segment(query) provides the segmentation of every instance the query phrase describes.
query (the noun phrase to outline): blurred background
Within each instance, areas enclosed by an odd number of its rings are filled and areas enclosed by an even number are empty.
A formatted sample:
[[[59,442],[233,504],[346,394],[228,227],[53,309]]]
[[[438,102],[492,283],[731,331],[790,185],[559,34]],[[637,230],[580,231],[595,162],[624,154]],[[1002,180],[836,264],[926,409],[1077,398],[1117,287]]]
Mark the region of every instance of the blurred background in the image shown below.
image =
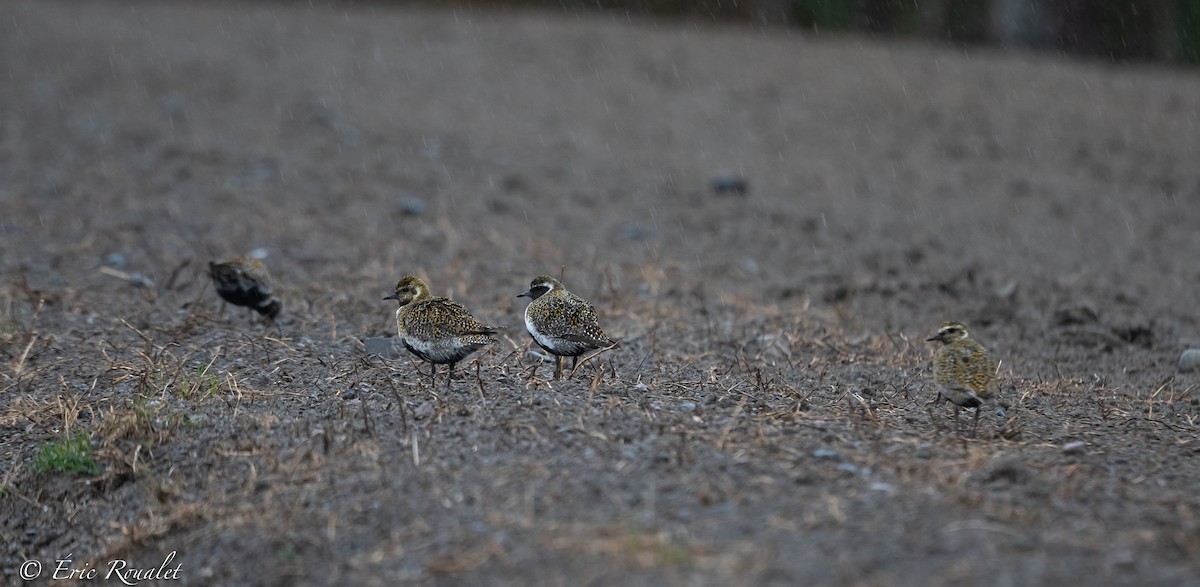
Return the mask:
[[[848,32],[943,40],[954,43],[987,44],[1051,51],[1120,61],[1149,60],[1191,64],[1200,63],[1200,2],[1191,0],[730,0],[448,0],[431,4],[501,5],[582,10],[609,10],[659,16],[674,16],[797,27],[818,32]]]

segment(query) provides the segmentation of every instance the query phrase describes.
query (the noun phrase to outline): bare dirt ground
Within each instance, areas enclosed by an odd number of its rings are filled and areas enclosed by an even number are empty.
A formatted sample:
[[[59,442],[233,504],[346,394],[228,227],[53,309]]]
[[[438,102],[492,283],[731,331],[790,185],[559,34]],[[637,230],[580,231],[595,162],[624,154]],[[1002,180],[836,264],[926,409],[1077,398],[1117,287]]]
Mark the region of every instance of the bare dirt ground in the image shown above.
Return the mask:
[[[8,585],[38,560],[43,584],[68,554],[71,568],[105,570],[114,561],[155,568],[174,550],[180,584],[913,585],[1200,585],[1200,374],[1177,372],[1180,351],[1200,344],[1200,84],[1196,71],[1069,61],[1058,58],[603,16],[421,11],[385,6],[315,8],[306,3],[251,5],[7,1],[0,5],[0,568]],[[505,333],[461,370],[451,391],[430,388],[416,360],[368,355],[361,340],[391,334],[394,304],[380,300],[403,273],[418,273]],[[593,301],[608,332],[625,342],[561,383],[531,350],[521,319],[529,279],[565,268],[566,285]],[[943,319],[962,319],[1002,360],[1000,390],[1009,418],[985,409],[977,438],[958,431],[946,406],[928,412],[930,335]],[[285,310],[276,326],[221,303],[203,273],[206,262],[248,252],[265,255]],[[89,437],[99,469],[93,476],[35,466],[41,448],[79,431]],[[747,178],[748,194],[714,194],[709,181],[724,173]]]

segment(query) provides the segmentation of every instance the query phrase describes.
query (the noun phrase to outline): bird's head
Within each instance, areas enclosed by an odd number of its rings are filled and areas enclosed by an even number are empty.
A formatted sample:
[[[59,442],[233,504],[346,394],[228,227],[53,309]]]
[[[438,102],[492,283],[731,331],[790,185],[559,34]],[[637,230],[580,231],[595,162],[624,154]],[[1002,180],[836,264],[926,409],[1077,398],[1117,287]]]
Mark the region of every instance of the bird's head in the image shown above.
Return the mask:
[[[935,335],[927,339],[927,341],[939,341],[945,344],[970,337],[967,327],[964,323],[956,321],[949,321],[942,324]]]
[[[552,277],[543,275],[537,277],[532,280],[529,290],[516,297],[528,297],[535,300],[545,294],[556,289],[563,289],[563,285],[559,281]]]
[[[409,275],[402,278],[396,285],[393,293],[383,298],[384,300],[393,299],[398,301],[401,307],[414,301],[429,296],[429,290],[427,284],[421,279],[417,277]]]

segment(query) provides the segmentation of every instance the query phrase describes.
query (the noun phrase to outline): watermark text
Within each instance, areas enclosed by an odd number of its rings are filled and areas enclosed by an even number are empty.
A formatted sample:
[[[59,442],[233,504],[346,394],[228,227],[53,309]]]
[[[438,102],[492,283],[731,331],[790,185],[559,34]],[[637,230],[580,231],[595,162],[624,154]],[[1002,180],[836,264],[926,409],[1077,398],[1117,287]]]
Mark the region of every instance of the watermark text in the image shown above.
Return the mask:
[[[51,580],[99,581],[115,581],[128,586],[132,586],[155,581],[167,581],[181,579],[182,563],[174,563],[178,551],[171,551],[157,566],[143,567],[134,566],[127,559],[114,559],[98,564],[87,561],[76,562],[70,553],[53,561],[49,576]],[[19,574],[22,580],[31,581],[42,576],[44,568],[40,561],[32,559],[23,562],[19,569]]]

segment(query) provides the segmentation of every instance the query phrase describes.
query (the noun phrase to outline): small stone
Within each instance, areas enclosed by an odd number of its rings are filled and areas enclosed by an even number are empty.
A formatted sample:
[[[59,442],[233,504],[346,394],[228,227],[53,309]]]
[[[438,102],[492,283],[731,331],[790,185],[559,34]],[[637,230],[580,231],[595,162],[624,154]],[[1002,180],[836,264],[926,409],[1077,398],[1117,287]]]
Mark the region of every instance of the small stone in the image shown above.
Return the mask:
[[[1082,302],[1077,304],[1065,306],[1058,308],[1053,312],[1052,321],[1057,326],[1062,326],[1085,325],[1096,323],[1099,319],[1099,313],[1097,309],[1089,303]]]
[[[122,268],[126,266],[128,262],[127,256],[123,253],[115,252],[105,256],[104,264],[110,267],[117,268]]]
[[[437,411],[437,407],[434,401],[427,401],[413,409],[413,417],[417,420],[422,420],[434,416]]]
[[[1200,349],[1188,349],[1183,352],[1179,360],[1179,370],[1183,372],[1191,371],[1200,368]]]
[[[426,211],[427,205],[426,201],[420,197],[409,195],[405,195],[398,198],[397,206],[400,212],[405,215],[414,216],[422,215]]]
[[[777,334],[764,334],[755,338],[752,345],[749,345],[757,358],[772,362],[776,362],[789,360],[792,356],[792,351],[790,341],[784,336]]]
[[[724,194],[743,195],[749,191],[749,187],[746,179],[740,176],[732,174],[719,174],[711,179],[710,185],[715,193],[720,195]]]
[[[821,448],[823,449],[816,449],[812,454],[813,457],[823,459],[841,459],[841,454],[834,450]]]
[[[128,282],[136,287],[143,287],[149,289],[154,289],[154,284],[151,279],[140,273],[135,272],[128,274]]]
[[[421,154],[429,159],[435,160],[439,158],[442,153],[442,144],[440,138],[436,137],[423,136],[422,138],[423,146],[422,144]]]
[[[554,357],[547,353],[532,349],[527,352],[527,356],[541,360],[543,362],[553,362],[555,361]]]
[[[646,231],[636,222],[630,221],[626,221],[619,224],[616,228],[617,233],[619,238],[623,240],[638,241],[644,240],[647,236]]]
[[[394,343],[394,337],[369,337],[363,339],[363,343],[368,353],[375,354],[386,359],[391,359],[399,356]]]
[[[1006,482],[1010,484],[1021,484],[1032,478],[1033,474],[1026,464],[1014,455],[997,455],[991,459],[981,472],[983,481],[989,483]]]
[[[997,297],[1006,300],[1012,298],[1016,295],[1018,287],[1017,281],[1011,279],[996,290]]]
[[[1074,441],[1066,443],[1062,447],[1062,452],[1065,454],[1082,454],[1086,452],[1087,442],[1083,441]]]

